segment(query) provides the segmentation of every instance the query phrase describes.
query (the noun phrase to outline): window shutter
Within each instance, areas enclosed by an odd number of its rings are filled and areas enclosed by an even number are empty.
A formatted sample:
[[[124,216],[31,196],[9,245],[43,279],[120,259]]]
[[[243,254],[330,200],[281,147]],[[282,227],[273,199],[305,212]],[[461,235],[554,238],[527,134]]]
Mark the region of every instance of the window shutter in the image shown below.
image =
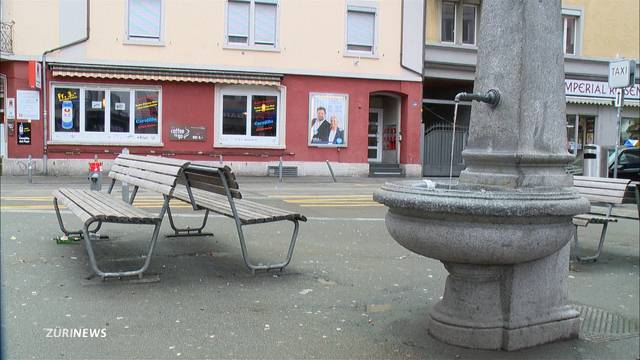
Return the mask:
[[[248,38],[249,32],[249,15],[250,3],[246,2],[230,1],[228,3],[228,18],[227,20],[228,32],[227,36],[242,37]]]
[[[160,39],[161,14],[161,0],[129,0],[128,27],[129,37],[153,38]]]
[[[375,13],[371,12],[352,11],[348,11],[348,32],[347,37],[348,45],[365,46],[373,48],[374,44]]]
[[[271,44],[275,45],[276,39],[276,27],[277,5],[270,4],[255,3],[255,43],[262,44]]]

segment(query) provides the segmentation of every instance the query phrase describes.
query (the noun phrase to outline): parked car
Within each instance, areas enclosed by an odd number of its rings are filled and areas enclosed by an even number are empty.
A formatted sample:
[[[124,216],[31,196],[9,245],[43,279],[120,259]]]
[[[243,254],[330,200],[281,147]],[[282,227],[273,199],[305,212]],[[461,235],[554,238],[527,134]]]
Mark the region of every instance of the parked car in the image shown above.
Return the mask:
[[[629,179],[635,181],[640,181],[640,147],[622,148],[618,154],[618,169],[617,174],[618,178]],[[613,177],[614,161],[614,152],[608,157],[608,165],[609,177]]]

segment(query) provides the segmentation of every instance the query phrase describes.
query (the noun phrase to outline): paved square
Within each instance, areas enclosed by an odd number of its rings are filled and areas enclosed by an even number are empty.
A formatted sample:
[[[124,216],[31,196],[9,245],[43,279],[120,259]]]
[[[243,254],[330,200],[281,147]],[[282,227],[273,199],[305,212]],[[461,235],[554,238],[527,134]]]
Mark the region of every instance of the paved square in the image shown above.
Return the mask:
[[[213,216],[206,227],[215,237],[167,238],[161,235],[146,282],[87,279],[91,274],[83,243],[57,244],[52,239],[60,234],[51,203],[51,191],[60,186],[89,187],[82,178],[36,178],[31,186],[22,178],[3,177],[1,198],[2,322],[6,357],[19,359],[42,358],[72,359],[81,358],[347,358],[494,359],[585,358],[629,359],[638,357],[639,277],[638,220],[623,219],[610,227],[602,257],[598,263],[573,265],[569,276],[570,302],[588,310],[580,340],[556,343],[512,353],[471,350],[445,345],[428,336],[425,326],[426,315],[442,294],[447,273],[439,262],[415,255],[397,244],[387,233],[384,222],[385,208],[371,200],[371,194],[384,180],[346,177],[335,184],[324,178],[298,178],[279,183],[274,178],[240,178],[240,186],[250,200],[299,211],[310,218],[302,227],[293,260],[285,272],[251,274],[243,267],[237,235],[230,219]],[[146,245],[151,227],[106,224],[100,232],[111,237],[95,244],[99,263],[114,267],[141,261],[137,256]],[[286,251],[289,224],[279,223],[248,228],[247,240],[258,261],[268,261]],[[186,203],[177,210],[178,220],[193,227],[201,221]],[[135,204],[151,211],[159,210],[161,197],[143,193]],[[588,251],[595,249],[599,228],[581,231],[581,245]],[[160,234],[171,233],[165,220]],[[622,208],[620,214],[634,216],[631,210]],[[76,221],[67,211],[64,219]]]

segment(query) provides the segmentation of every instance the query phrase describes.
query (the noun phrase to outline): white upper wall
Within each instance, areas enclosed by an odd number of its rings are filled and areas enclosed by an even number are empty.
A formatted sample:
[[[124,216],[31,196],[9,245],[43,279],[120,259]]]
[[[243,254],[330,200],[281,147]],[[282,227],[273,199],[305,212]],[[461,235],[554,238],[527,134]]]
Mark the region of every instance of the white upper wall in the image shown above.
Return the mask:
[[[91,25],[89,41],[75,49],[64,50],[48,58],[74,62],[170,66],[247,71],[346,76],[421,81],[421,75],[401,67],[402,0],[278,0],[277,46],[272,50],[233,49],[225,45],[227,0],[163,0],[162,40],[152,45],[134,44],[127,40],[127,0],[91,1],[91,5]],[[73,38],[74,28],[78,39],[85,35],[84,17],[74,11],[72,21],[67,9],[82,0],[3,0],[9,10],[7,16],[15,21],[14,50],[16,57],[38,57],[45,51]],[[348,9],[369,8],[376,11],[375,50],[373,55],[357,56],[348,53],[346,47],[346,26]],[[406,54],[412,44],[404,44]],[[415,44],[416,49],[422,49],[422,42]],[[424,33],[421,27],[416,33]]]

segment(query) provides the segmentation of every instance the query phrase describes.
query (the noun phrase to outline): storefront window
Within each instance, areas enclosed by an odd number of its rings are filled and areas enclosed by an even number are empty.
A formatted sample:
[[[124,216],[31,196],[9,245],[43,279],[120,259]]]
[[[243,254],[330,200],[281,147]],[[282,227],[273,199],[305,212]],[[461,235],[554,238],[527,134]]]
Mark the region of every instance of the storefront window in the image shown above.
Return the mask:
[[[55,88],[54,95],[55,129],[56,132],[78,132],[80,125],[80,88]]]
[[[87,90],[85,92],[85,131],[92,131],[103,132],[105,129],[105,103],[106,105],[105,91]]]
[[[223,134],[234,135],[246,135],[247,103],[247,96],[224,95],[223,98]]]
[[[130,131],[130,91],[110,91],[110,101],[111,105],[110,112],[110,132],[117,132],[121,133]]]
[[[149,87],[145,88],[131,88],[111,86],[98,87],[94,85],[84,85],[80,84],[75,86],[65,85],[54,85],[52,91],[52,109],[54,125],[52,131],[51,138],[52,142],[76,143],[115,144],[129,144],[133,145],[160,144],[160,91]]]
[[[217,113],[215,122],[216,130],[215,146],[246,147],[272,147],[281,145],[280,122],[281,117],[280,110],[280,91],[266,87],[225,86],[219,89],[217,103],[222,104]]]
[[[576,115],[567,115],[567,145],[568,151],[576,155],[582,154],[583,145],[595,143],[595,123],[596,119],[594,116]]]

